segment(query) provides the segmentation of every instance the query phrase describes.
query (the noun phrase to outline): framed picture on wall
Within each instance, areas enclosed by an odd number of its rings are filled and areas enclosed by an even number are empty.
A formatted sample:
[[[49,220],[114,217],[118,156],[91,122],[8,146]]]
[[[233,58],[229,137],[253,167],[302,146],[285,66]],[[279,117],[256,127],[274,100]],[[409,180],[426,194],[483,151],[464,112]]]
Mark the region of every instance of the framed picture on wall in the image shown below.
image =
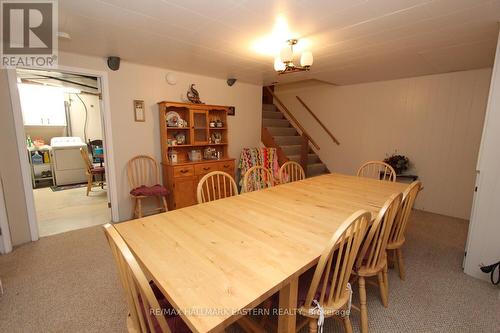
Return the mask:
[[[134,120],[137,122],[145,122],[145,104],[143,100],[134,100]]]
[[[229,110],[227,114],[229,115],[227,116],[235,116],[235,107],[233,106],[229,106]]]

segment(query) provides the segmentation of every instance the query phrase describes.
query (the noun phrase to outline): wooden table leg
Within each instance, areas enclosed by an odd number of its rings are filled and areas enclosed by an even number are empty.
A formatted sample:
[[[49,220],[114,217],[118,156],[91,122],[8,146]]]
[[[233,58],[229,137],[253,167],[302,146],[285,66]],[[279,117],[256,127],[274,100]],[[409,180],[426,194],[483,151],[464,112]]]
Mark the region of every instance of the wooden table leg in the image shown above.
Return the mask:
[[[279,293],[279,304],[280,314],[278,318],[278,333],[290,333],[296,331],[296,314],[298,291],[298,278],[294,278],[290,283],[282,288]]]

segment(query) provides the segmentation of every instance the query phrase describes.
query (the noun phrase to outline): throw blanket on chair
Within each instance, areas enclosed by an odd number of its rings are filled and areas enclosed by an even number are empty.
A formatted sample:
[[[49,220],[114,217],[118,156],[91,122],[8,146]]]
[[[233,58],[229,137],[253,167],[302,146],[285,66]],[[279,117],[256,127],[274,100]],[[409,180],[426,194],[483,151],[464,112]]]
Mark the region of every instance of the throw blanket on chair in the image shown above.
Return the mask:
[[[279,178],[279,166],[277,153],[275,148],[243,148],[240,157],[239,165],[240,173],[240,179],[239,183],[241,187],[243,182],[243,177],[247,170],[254,166],[261,166],[270,170],[272,173],[275,180]]]

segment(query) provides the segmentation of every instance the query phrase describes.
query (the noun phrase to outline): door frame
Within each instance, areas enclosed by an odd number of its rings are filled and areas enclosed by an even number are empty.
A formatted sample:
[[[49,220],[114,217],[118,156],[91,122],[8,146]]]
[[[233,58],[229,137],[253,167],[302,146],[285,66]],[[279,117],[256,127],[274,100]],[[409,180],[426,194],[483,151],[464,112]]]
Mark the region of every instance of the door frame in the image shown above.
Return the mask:
[[[112,222],[119,222],[119,215],[117,183],[112,133],[109,91],[109,84],[108,75],[106,71],[93,70],[69,66],[59,66],[50,69],[44,68],[30,67],[24,69],[45,70],[99,77],[100,85],[102,106],[101,111],[104,120],[103,124],[104,136],[103,144],[104,148],[105,161],[104,161],[109,200],[111,204],[111,218]],[[27,209],[31,240],[35,241],[39,239],[39,233],[30,172],[28,158],[26,151],[25,134],[19,95],[17,87],[17,74],[15,69],[8,69],[7,72],[13,113],[17,140],[18,150],[21,161],[21,169]]]
[[[3,179],[0,173],[0,226],[1,230],[0,241],[0,254],[4,254],[8,253],[12,251],[12,245],[10,235],[10,231],[6,211],[6,207],[4,198],[3,183]]]

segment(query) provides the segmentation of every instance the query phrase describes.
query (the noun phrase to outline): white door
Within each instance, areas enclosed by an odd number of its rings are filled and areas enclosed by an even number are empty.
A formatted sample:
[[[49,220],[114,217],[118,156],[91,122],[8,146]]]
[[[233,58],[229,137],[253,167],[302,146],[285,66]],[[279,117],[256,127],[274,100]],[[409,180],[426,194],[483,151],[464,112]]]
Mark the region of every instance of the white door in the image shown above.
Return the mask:
[[[477,168],[476,190],[474,198],[466,250],[464,270],[467,274],[477,277],[486,279],[488,276],[480,271],[480,265],[489,265],[500,261],[500,162],[499,144],[500,140],[500,37],[497,49],[496,58],[491,80],[490,91]]]

